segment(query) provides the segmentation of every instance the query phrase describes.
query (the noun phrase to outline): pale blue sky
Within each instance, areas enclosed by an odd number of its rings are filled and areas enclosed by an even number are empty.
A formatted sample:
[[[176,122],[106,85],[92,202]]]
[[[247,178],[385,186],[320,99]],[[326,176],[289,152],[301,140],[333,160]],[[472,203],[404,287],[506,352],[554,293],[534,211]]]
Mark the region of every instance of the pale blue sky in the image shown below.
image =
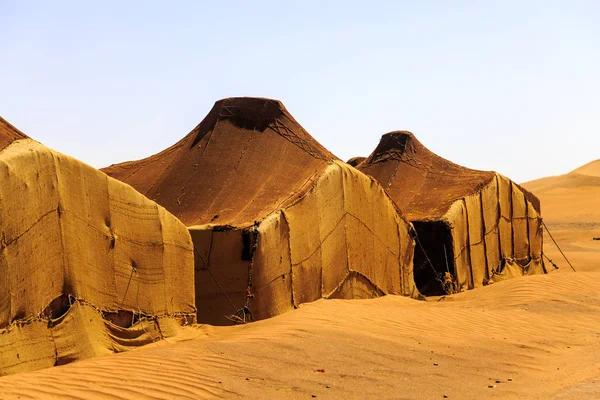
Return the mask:
[[[39,1],[0,0],[0,115],[38,141],[97,167],[148,156],[172,145],[199,123],[217,99],[233,96],[259,96],[279,99],[314,137],[342,159],[371,153],[383,133],[399,129],[411,130],[428,148],[455,162],[473,168],[496,170],[520,182],[544,176],[562,174],[600,156],[600,2],[596,1],[329,1],[188,1],[155,2],[145,1]]]

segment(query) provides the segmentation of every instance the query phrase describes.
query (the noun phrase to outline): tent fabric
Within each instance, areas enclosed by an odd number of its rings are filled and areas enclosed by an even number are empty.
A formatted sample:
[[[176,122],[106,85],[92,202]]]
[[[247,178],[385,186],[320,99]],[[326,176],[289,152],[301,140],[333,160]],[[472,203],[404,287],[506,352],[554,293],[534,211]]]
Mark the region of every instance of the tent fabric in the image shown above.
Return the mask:
[[[411,132],[397,131],[384,135],[374,152],[356,168],[372,176],[381,183],[391,197],[405,212],[405,216],[413,223],[433,224],[437,222],[443,223],[449,228],[452,246],[448,251],[453,257],[452,265],[456,282],[461,289],[471,289],[488,283],[519,275],[545,273],[545,268],[541,259],[542,239],[541,214],[539,200],[506,177],[494,172],[472,170],[450,162],[431,152],[416,139]],[[446,270],[447,265],[436,265],[436,270],[441,273]],[[440,251],[439,247],[427,251]]]
[[[0,153],[0,272],[0,374],[8,374],[51,366],[98,355],[125,350],[167,336],[175,331],[172,324],[193,322],[195,316],[193,270],[193,248],[187,228],[168,212],[130,187],[79,161],[49,149],[30,139],[8,139],[14,131],[1,124],[0,137],[8,144]]]
[[[244,305],[248,286],[254,295],[249,304],[255,319],[267,318],[295,308],[302,303],[324,298],[354,298],[371,297],[389,293],[418,296],[412,277],[412,258],[414,242],[409,233],[411,226],[377,182],[337,159],[302,128],[278,100],[252,98],[232,98],[218,101],[204,120],[175,146],[147,159],[110,166],[104,172],[131,185],[172,212],[189,227],[196,251],[196,303],[199,321],[214,324],[228,323],[224,317]]]
[[[23,139],[27,139],[28,137],[7,121],[0,116],[0,151],[5,148],[13,142],[17,140]]]

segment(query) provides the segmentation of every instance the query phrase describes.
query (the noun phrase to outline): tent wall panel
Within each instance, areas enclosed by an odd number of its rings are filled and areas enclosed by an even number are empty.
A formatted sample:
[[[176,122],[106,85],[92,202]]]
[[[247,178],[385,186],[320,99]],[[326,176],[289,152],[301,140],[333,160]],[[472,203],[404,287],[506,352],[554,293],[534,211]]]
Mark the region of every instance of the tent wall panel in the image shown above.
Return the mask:
[[[501,264],[500,239],[499,234],[499,221],[500,217],[499,213],[498,190],[497,180],[495,178],[480,192],[482,205],[482,210],[484,222],[486,255],[488,268],[488,278],[492,276],[499,268]]]
[[[48,327],[48,321],[37,320],[26,324],[15,324],[9,330],[3,331],[0,335],[0,375],[8,375],[42,369],[54,366],[57,360],[56,354],[56,350],[51,331]]]
[[[465,197],[465,201],[467,213],[470,254],[471,268],[473,287],[475,288],[483,286],[483,282],[488,279],[487,272],[487,267],[486,252],[484,240],[484,225],[481,212],[481,199],[479,194],[469,196]]]
[[[468,223],[467,210],[465,201],[456,201],[451,206],[445,218],[451,229],[453,248],[455,270],[455,278],[460,289],[473,289],[470,255],[470,245],[468,231]]]
[[[81,358],[90,358],[113,353],[113,345],[107,334],[103,319],[99,313],[91,307],[83,305],[79,303],[75,303],[68,312],[55,322],[52,330],[52,334],[57,353],[61,355],[57,360],[57,365],[63,365]],[[82,333],[76,337],[72,335],[72,328],[79,325]]]
[[[530,203],[528,203],[528,220],[529,226],[528,230],[529,234],[530,254],[533,259],[540,259],[542,256],[543,228],[541,220],[536,211]]]
[[[348,263],[349,251],[346,237],[348,229],[346,221],[347,217],[343,216],[340,222],[334,226],[333,230],[327,237],[323,243],[321,252],[322,258],[322,267],[323,271],[322,278],[322,293],[323,297],[329,297],[349,273]]]
[[[513,213],[512,208],[512,184],[507,178],[500,175],[496,175],[498,183],[498,200],[500,207],[499,232],[500,236],[500,246],[501,254],[503,259],[510,259],[514,258],[513,237],[513,232],[512,217]]]
[[[191,279],[189,273],[181,273],[182,267],[194,265],[194,252],[187,250],[192,248],[191,237],[187,230],[180,229],[182,224],[174,218],[162,207],[158,207],[159,218],[161,222],[162,242],[162,261],[165,286],[166,305],[167,315],[177,314],[181,310],[195,310],[195,286],[194,279]],[[171,321],[171,319],[162,319],[165,321]],[[190,293],[194,295],[189,296]]]
[[[4,281],[3,292],[9,300],[6,304],[10,307],[10,312],[0,322],[0,327],[4,327],[16,320],[23,320],[39,314],[56,298],[60,296],[67,285],[63,267],[63,255],[60,225],[58,214],[54,212],[41,218],[34,229],[28,229],[16,240],[2,250],[3,258],[6,263],[8,279]]]
[[[259,244],[253,260],[253,284],[255,288],[255,297],[252,301],[255,319],[262,319],[271,317],[293,309],[294,303],[292,296],[292,273],[289,240],[289,226],[281,211],[267,217],[259,226]]]
[[[528,220],[527,213],[527,204],[524,194],[512,183],[512,216],[513,232],[514,254],[514,258],[519,262],[526,262],[529,258],[530,251],[529,246]]]

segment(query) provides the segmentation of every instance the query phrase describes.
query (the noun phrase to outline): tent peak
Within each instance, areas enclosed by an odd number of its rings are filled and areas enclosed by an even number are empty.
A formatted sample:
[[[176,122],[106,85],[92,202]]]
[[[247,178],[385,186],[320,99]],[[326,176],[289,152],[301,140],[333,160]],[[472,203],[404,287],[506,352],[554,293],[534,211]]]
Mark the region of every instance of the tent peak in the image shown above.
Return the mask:
[[[396,130],[384,134],[382,137],[387,136],[396,136],[403,135],[414,136],[414,135],[411,131],[405,130]]]
[[[249,101],[254,102],[259,104],[270,103],[272,102],[281,104],[280,100],[270,98],[262,97],[240,96],[236,96],[232,97],[227,97],[216,101],[215,104],[224,103],[222,102],[233,103],[244,103]]]
[[[375,156],[390,152],[398,152],[402,154],[405,152],[408,147],[413,147],[411,146],[414,142],[418,142],[412,132],[403,130],[394,131],[383,134],[378,145],[371,156]]]
[[[210,113],[218,112],[218,119],[229,119],[235,122],[243,122],[252,122],[256,124],[261,124],[274,119],[287,111],[282,102],[278,100],[266,98],[248,97],[233,97],[226,98],[216,101]]]
[[[232,97],[216,101],[212,109],[196,129],[198,133],[191,146],[196,145],[206,133],[210,131],[217,125],[219,121],[228,121],[240,128],[263,132],[268,126],[272,124],[283,115],[288,113],[281,101],[272,99],[248,97]]]

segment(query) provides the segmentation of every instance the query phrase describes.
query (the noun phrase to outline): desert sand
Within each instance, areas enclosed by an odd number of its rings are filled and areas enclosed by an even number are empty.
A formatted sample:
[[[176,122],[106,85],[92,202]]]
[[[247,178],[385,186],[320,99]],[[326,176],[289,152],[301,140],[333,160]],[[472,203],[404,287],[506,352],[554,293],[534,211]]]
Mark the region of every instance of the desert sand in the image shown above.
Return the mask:
[[[129,352],[86,360],[64,366],[0,378],[1,398],[140,399],[188,398],[349,399],[442,399],[445,395],[451,399],[599,399],[600,393],[600,242],[591,239],[600,236],[600,160],[565,175],[531,182],[522,185],[540,198],[546,223],[578,272],[573,273],[545,235],[545,251],[561,268],[548,274],[517,278],[447,297],[430,297],[424,302],[394,295],[370,300],[320,300],[279,316],[247,325],[224,327],[197,325],[181,328],[180,335]]]

